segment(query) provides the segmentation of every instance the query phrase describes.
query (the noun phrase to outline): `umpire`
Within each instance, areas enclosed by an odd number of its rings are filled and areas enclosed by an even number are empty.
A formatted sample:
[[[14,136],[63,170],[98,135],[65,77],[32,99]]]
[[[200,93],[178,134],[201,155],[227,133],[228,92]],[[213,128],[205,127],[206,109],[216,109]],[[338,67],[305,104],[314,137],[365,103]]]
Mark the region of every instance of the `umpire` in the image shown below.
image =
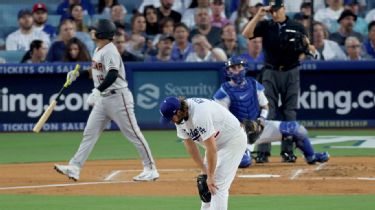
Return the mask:
[[[282,0],[274,0],[270,2],[269,6],[261,7],[256,14],[245,27],[242,33],[244,36],[250,39],[257,37],[263,37],[262,41],[265,57],[265,65],[260,80],[265,88],[265,95],[269,101],[270,109],[268,119],[275,120],[278,110],[283,121],[296,121],[296,112],[300,87],[300,71],[299,73],[300,64],[299,60],[304,53],[308,53],[309,44],[304,26],[297,22],[288,18],[285,13],[284,5]],[[294,147],[290,136],[283,136],[281,151],[282,162],[296,162],[296,157],[293,152]],[[260,163],[268,162],[268,156],[270,156],[271,144],[261,144],[258,148],[258,156],[255,162]],[[271,20],[263,20],[263,17],[268,13],[273,16]],[[279,94],[282,102],[281,108],[278,106],[279,98]]]

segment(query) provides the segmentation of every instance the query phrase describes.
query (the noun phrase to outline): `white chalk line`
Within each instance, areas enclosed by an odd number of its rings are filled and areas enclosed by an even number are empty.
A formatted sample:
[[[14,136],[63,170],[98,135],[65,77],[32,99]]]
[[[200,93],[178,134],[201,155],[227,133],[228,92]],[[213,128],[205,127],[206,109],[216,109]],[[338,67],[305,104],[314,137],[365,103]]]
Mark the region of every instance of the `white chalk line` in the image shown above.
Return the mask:
[[[327,163],[321,163],[323,164],[319,164],[315,169],[315,171],[318,171],[322,169]]]
[[[23,186],[0,187],[0,191],[3,190],[7,190],[30,189],[41,189],[45,188],[64,187],[72,187],[76,186],[95,185],[112,184],[131,183],[139,183],[134,181],[110,181],[121,173],[128,172],[139,172],[143,170],[117,170],[111,172],[103,181],[93,182],[80,182],[76,183],[58,184],[39,185]],[[375,177],[300,177],[300,175],[308,171],[315,171],[320,170],[327,164],[320,164],[320,165],[314,169],[299,169],[294,172],[290,178],[291,180],[295,180],[299,176],[298,180],[350,180],[371,181],[375,181]],[[196,171],[200,171],[197,169],[158,169],[159,172],[177,172]],[[177,179],[173,179],[165,180],[167,179],[162,179],[157,182],[170,182],[177,181]],[[269,176],[269,178],[281,178],[281,175],[272,175],[274,176]],[[246,178],[246,175],[237,175],[237,177]],[[247,178],[257,178],[255,173],[254,177],[250,176]]]
[[[319,171],[327,164],[325,163],[321,163],[323,164],[319,164],[316,168],[312,169],[299,169],[295,170],[295,171],[290,178],[290,180],[293,180],[299,178],[301,174],[305,173],[309,171]]]
[[[112,179],[122,173],[133,172],[140,172],[143,170],[129,169],[127,170],[120,170],[112,171],[109,175],[105,176],[104,181],[109,181],[114,180]],[[200,171],[197,169],[158,169],[158,172],[185,172],[196,171]]]
[[[295,179],[299,177],[297,176],[299,176],[303,173],[304,173],[305,170],[303,169],[297,169],[299,170],[295,170],[295,171],[290,178],[290,180],[294,180]]]
[[[121,170],[115,170],[117,171],[113,171],[103,179],[105,180],[103,181],[110,181],[116,176],[120,173],[121,173]]]
[[[132,183],[135,181],[114,181],[110,182],[106,181],[101,181],[103,182],[87,182],[77,183],[61,184],[57,184],[41,185],[23,186],[4,187],[0,187],[0,190],[7,190],[26,189],[31,189],[44,188],[63,187],[75,186],[88,185],[92,185],[109,184],[128,183]]]
[[[131,181],[102,181],[100,182],[86,182],[78,183],[58,184],[41,185],[23,186],[2,187],[0,187],[0,191],[7,190],[31,189],[41,189],[45,188],[64,187],[84,186],[87,185],[97,185],[112,184],[133,183],[137,183],[139,182]],[[304,178],[299,178],[299,180],[350,180],[369,181],[375,181],[375,177],[312,177],[306,178],[308,177]],[[170,182],[175,181],[178,179],[174,180],[170,179],[171,180],[167,180],[163,179],[165,180],[157,180],[157,182]],[[280,178],[278,177],[268,177],[271,179],[276,178]],[[246,177],[241,177],[244,178]]]

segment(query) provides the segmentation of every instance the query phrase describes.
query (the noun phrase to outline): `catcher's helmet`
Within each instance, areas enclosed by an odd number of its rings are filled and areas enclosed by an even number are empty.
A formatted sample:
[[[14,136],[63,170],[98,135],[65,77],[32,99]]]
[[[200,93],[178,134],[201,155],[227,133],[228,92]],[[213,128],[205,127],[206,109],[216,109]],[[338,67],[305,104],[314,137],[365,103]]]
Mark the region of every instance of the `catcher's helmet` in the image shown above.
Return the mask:
[[[244,81],[246,72],[248,69],[248,64],[247,59],[244,58],[240,56],[232,56],[232,57],[228,59],[228,60],[225,64],[225,68],[227,76],[237,84],[241,84]],[[231,66],[235,66],[236,65],[241,65],[243,66],[243,70],[237,74],[232,73],[229,69]]]
[[[107,19],[99,19],[94,26],[90,27],[95,30],[95,35],[97,39],[107,39],[112,40],[114,35],[115,35],[116,29],[116,28],[115,24],[111,21]]]

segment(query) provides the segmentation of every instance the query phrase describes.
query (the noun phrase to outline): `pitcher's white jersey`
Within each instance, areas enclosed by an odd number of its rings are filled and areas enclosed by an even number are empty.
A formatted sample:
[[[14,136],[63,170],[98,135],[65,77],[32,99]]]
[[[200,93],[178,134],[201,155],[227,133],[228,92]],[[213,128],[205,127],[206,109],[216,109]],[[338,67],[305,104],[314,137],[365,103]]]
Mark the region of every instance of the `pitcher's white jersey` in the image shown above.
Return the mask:
[[[104,80],[109,70],[114,69],[118,70],[118,77],[112,85],[106,89],[106,92],[112,90],[124,88],[128,86],[125,76],[125,68],[121,57],[117,49],[114,44],[111,42],[106,45],[100,49],[96,48],[93,56],[92,69],[92,75],[94,83],[96,89]]]
[[[177,137],[184,139],[191,139],[203,146],[202,141],[206,140],[213,135],[217,135],[216,144],[219,151],[226,144],[231,142],[229,141],[237,140],[237,136],[241,135],[244,131],[241,127],[240,123],[235,116],[231,114],[228,110],[221,105],[216,102],[215,101],[201,98],[190,98],[186,100],[188,104],[189,109],[189,118],[181,124],[176,124],[177,130]]]

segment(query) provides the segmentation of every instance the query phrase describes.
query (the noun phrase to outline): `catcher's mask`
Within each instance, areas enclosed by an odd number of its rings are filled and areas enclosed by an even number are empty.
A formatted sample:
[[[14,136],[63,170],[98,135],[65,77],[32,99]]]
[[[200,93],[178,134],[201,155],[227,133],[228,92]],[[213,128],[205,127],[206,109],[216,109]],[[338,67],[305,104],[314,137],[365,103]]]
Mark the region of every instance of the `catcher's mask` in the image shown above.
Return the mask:
[[[248,71],[248,64],[247,60],[239,56],[232,56],[225,64],[225,71],[227,76],[234,82],[238,85],[243,84],[241,83],[245,80],[245,76],[247,69]],[[243,67],[243,69],[238,73],[234,73],[230,71],[230,68],[239,65]]]

